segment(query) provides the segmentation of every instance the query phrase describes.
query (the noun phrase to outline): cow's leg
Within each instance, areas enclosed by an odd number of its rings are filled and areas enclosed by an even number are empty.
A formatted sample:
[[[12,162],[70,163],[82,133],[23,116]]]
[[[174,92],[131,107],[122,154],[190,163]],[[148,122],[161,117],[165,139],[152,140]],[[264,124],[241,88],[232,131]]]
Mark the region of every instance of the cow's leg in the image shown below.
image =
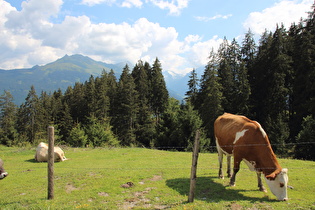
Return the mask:
[[[222,171],[223,159],[223,153],[221,149],[218,149],[218,153],[219,167],[219,177],[220,179],[224,179],[224,176]]]
[[[231,158],[232,156],[231,155],[227,155],[227,174],[228,178],[231,178]]]
[[[266,188],[264,187],[262,181],[261,176],[261,172],[256,172],[257,176],[258,183],[258,187],[260,191],[267,192]]]
[[[236,157],[234,155],[234,165],[233,174],[230,180],[230,184],[228,185],[233,186],[235,186],[235,181],[236,175],[240,168],[240,164],[241,158],[240,160]]]
[[[218,139],[216,137],[216,146],[218,153],[219,169],[219,173],[218,175],[220,179],[224,179],[224,176],[222,170],[223,156],[223,152],[221,148],[218,143]]]

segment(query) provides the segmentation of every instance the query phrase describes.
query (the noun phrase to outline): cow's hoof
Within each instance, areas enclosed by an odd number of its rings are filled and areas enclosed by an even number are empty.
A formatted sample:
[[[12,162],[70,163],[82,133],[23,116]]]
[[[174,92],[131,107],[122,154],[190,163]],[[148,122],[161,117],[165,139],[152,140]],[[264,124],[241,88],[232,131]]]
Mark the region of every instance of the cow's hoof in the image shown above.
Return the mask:
[[[267,193],[267,191],[265,187],[260,187],[259,190],[263,192]]]
[[[224,177],[225,176],[221,175],[220,174],[219,179],[224,179]]]
[[[231,187],[235,187],[236,186],[235,183],[230,183],[229,186]]]

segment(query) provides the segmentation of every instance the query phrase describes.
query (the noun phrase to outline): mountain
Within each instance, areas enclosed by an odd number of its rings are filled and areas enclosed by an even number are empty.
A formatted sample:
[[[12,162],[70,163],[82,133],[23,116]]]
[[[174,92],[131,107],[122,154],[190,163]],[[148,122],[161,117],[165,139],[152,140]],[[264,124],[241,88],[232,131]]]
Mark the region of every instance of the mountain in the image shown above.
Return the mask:
[[[115,73],[116,77],[119,78],[123,68],[127,63],[132,70],[133,64],[127,62],[115,64],[109,64],[94,60],[86,56],[77,54],[69,56],[67,55],[51,63],[41,66],[37,65],[31,68],[7,70],[0,70],[0,95],[2,95],[4,90],[8,90],[13,95],[15,104],[19,105],[23,103],[32,85],[34,85],[38,95],[40,95],[41,91],[52,92],[59,89],[59,88],[64,92],[68,86],[73,86],[77,82],[85,82],[92,75],[95,77],[100,76],[103,70],[108,71],[112,68]],[[172,77],[167,77],[166,81],[170,95],[170,96],[182,101],[184,91],[181,91],[182,86],[175,87],[174,85],[170,85],[176,89],[172,90],[168,84],[174,84]]]
[[[178,96],[179,97],[183,99],[185,95],[188,90],[188,81],[190,80],[189,75],[190,77],[190,73],[187,74],[183,76],[173,76],[167,72],[164,72],[164,75],[167,86],[169,91],[171,91],[173,90]],[[198,67],[200,68],[196,68],[195,70],[197,74],[198,79],[200,79],[202,74],[204,73],[204,67]]]

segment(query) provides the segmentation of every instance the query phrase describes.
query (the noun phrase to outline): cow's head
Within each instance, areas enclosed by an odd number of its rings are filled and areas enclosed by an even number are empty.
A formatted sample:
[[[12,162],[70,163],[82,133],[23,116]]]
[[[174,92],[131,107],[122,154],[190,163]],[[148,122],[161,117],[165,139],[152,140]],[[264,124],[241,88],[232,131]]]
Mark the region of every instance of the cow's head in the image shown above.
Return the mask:
[[[0,180],[6,177],[8,174],[4,169],[3,166],[3,162],[0,158]]]
[[[287,201],[288,199],[287,193],[288,175],[287,176],[288,169],[284,168],[285,169],[282,169],[280,173],[276,174],[273,174],[265,176],[266,182],[268,185],[272,193],[276,196],[278,200]]]

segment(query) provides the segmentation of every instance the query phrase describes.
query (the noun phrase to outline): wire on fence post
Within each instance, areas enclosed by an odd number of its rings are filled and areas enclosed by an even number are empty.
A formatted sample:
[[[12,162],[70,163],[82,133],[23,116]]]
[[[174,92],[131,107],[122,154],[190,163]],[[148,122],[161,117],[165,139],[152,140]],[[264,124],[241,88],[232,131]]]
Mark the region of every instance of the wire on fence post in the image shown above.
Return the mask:
[[[190,190],[188,200],[188,202],[193,202],[194,200],[195,191],[196,181],[197,164],[199,152],[200,140],[200,133],[199,128],[196,132],[195,138],[193,151],[192,158],[191,174],[190,179]]]
[[[54,128],[53,126],[49,126],[48,129],[48,199],[50,200],[54,198]]]

